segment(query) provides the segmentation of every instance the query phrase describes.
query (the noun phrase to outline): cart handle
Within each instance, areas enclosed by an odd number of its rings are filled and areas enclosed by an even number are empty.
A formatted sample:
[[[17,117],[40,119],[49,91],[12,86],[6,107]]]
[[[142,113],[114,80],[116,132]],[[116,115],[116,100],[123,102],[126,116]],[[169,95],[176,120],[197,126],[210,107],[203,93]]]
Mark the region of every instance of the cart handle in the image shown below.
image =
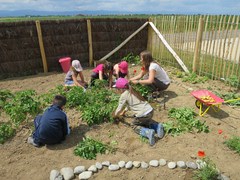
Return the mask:
[[[231,99],[223,102],[226,103],[236,101],[240,100],[240,98],[236,98],[238,99]]]

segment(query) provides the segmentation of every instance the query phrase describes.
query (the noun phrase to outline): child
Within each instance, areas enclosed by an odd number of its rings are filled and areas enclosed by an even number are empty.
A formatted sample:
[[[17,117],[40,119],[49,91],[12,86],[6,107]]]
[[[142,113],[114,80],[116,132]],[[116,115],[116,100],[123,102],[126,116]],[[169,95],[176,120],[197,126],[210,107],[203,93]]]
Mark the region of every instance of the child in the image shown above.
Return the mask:
[[[121,78],[119,77],[124,78],[125,78],[126,75],[129,79],[128,70],[128,63],[126,61],[122,61],[119,63],[114,65],[113,70],[113,75],[116,76],[116,79]]]
[[[108,62],[106,64],[102,64],[96,65],[98,66],[94,68],[91,75],[91,86],[95,85],[94,84],[94,81],[97,79],[104,80],[102,79],[110,81],[109,82],[109,87],[112,87],[112,80],[113,68],[112,63]]]
[[[83,69],[81,65],[79,60],[73,60],[72,63],[72,67],[71,65],[70,69],[66,75],[65,80],[65,86],[77,86],[81,87],[85,89],[87,86],[87,84],[84,79],[83,72],[82,74]],[[80,78],[80,80],[77,80],[78,74]]]
[[[42,114],[44,115],[38,115],[34,120],[35,131],[33,132],[33,136],[28,137],[28,143],[33,145],[37,147],[47,144],[47,145],[61,143],[61,141],[65,140],[66,135],[70,134],[70,131],[66,114],[62,111],[62,109],[66,103],[66,99],[65,97],[60,95],[56,95],[53,100],[53,104]]]
[[[165,71],[158,63],[154,62],[151,53],[148,51],[144,51],[140,53],[140,56],[142,64],[143,65],[141,73],[134,77],[130,79],[131,82],[135,84],[139,83],[143,85],[147,85],[151,87],[153,90],[154,91],[162,91],[167,89],[170,84],[170,79]],[[143,80],[140,79],[143,77]]]
[[[153,114],[153,109],[150,104],[129,85],[128,81],[124,78],[119,78],[116,82],[116,88],[118,88],[121,93],[122,93],[120,97],[118,106],[115,112],[115,113],[114,117],[118,117],[120,115],[124,115],[125,111],[126,108],[131,110],[134,114],[134,119],[132,122],[132,127],[136,133],[148,138],[149,140],[150,145],[154,145],[155,143],[154,135],[156,131],[158,138],[163,138],[164,134],[164,132],[163,125],[152,120]]]

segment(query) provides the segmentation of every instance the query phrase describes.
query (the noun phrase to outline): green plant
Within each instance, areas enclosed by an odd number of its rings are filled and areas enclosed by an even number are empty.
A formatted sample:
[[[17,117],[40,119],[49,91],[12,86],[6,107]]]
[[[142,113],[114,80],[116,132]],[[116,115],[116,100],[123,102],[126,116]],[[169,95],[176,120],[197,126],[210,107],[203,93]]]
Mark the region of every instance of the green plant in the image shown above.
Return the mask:
[[[240,95],[236,93],[228,93],[222,94],[218,92],[215,91],[214,93],[221,98],[225,100],[224,101],[227,103],[225,104],[228,104],[232,106],[240,106],[240,100],[235,100],[233,99],[237,99],[240,98]],[[227,102],[229,100],[233,100],[235,101],[231,101]]]
[[[223,143],[226,144],[228,148],[235,151],[240,155],[240,137],[234,136],[228,140]]]
[[[12,127],[10,123],[1,123],[0,126],[0,144],[3,144],[8,138],[12,137],[15,133],[15,131]]]
[[[139,84],[132,84],[132,87],[138,92],[139,92],[146,100],[151,93],[152,91],[152,88],[149,86],[147,86]]]
[[[227,84],[228,84],[233,87],[239,88],[240,86],[240,82],[239,78],[235,75],[233,76],[232,76],[226,79]]]
[[[78,144],[74,150],[74,154],[81,157],[85,159],[90,159],[88,160],[95,159],[98,153],[103,154],[105,154],[107,151],[112,153],[113,152],[117,149],[114,148],[110,145],[105,144],[99,141],[93,139],[89,137],[87,137],[83,139],[83,141]]]
[[[197,119],[195,119],[196,113],[192,110],[194,109],[183,107],[185,108],[174,108],[170,109],[168,115],[172,120],[168,121],[169,122],[164,123],[164,128],[166,132],[166,133],[170,134],[174,136],[178,135],[184,132],[192,132],[195,130],[198,132],[209,132],[209,129],[205,122],[201,122]]]
[[[194,173],[194,179],[205,180],[216,180],[218,179],[218,175],[219,175],[217,168],[216,170],[216,165],[208,158],[203,158],[204,165],[199,170]]]
[[[140,59],[139,55],[135,55],[137,56],[133,55],[133,53],[129,53],[128,55],[122,58],[124,60],[131,64],[135,64],[136,65],[140,64]]]
[[[17,92],[13,98],[5,105],[3,109],[4,109],[7,114],[10,115],[12,123],[17,126],[25,120],[28,114],[34,116],[40,112],[40,103],[39,101],[35,99],[36,92],[33,90],[24,90],[26,91],[21,91]]]
[[[203,83],[207,81],[208,79],[209,78],[205,76],[201,77],[199,76],[195,73],[187,73],[189,74],[184,74],[186,75],[180,77],[184,78],[181,80],[184,82],[191,82],[193,84],[199,83]]]

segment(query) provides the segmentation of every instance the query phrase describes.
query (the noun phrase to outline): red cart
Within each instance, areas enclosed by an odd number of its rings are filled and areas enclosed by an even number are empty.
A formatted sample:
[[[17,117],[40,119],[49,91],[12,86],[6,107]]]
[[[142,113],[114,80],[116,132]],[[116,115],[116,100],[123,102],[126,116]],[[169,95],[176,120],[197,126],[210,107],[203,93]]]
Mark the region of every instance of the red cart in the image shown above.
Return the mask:
[[[225,102],[225,103],[228,102],[240,100],[240,98],[236,99],[229,100],[225,101],[213,93],[207,90],[197,90],[190,93],[196,98],[195,104],[198,109],[199,107],[199,115],[202,116],[211,108],[216,112],[220,110],[220,105]],[[204,111],[203,109],[203,105],[207,106],[207,107]]]

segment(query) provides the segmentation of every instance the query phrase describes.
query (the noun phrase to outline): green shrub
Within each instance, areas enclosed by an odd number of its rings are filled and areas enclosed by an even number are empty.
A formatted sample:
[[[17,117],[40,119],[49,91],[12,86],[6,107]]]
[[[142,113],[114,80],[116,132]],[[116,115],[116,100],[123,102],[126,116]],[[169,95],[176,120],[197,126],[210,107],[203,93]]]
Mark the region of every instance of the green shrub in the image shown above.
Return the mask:
[[[133,53],[129,53],[128,55],[122,58],[124,60],[131,64],[135,64],[136,65],[140,64],[140,59],[139,55],[136,55],[136,57]]]
[[[235,136],[233,137],[228,140],[223,143],[226,144],[228,148],[235,151],[240,155],[240,137]]]
[[[21,91],[17,92],[11,100],[6,104],[5,104],[4,108],[3,108],[8,115],[10,115],[11,120],[13,124],[17,126],[26,119],[26,118],[28,114],[34,116],[40,112],[40,103],[39,101],[35,99],[36,92],[33,90],[24,90],[26,91]]]
[[[203,121],[203,123],[197,119],[195,119],[196,114],[193,109],[183,107],[185,108],[174,108],[170,109],[168,115],[172,120],[167,121],[169,122],[164,123],[164,128],[166,132],[166,133],[170,134],[174,136],[178,135],[184,132],[193,132],[194,130],[198,132],[209,132],[209,128]]]
[[[194,179],[203,180],[217,180],[218,178],[219,173],[218,172],[216,168],[216,166],[209,158],[205,158],[204,157],[203,162],[205,162],[205,164],[202,168],[195,172],[194,177]]]
[[[82,157],[82,158],[91,160],[92,159],[96,159],[97,153],[104,154],[108,151],[110,152],[114,152],[116,150],[112,146],[105,144],[99,141],[93,139],[89,137],[86,138],[84,138],[82,142],[81,142],[75,147],[74,152],[75,155],[78,156]]]
[[[15,131],[12,127],[10,123],[1,123],[0,126],[0,144],[3,144],[8,138],[12,137],[15,133]]]
[[[187,73],[189,74],[184,74],[186,75],[180,77],[183,77],[182,81],[185,82],[189,82],[193,84],[199,83],[203,83],[207,81],[208,79],[208,77],[204,76],[203,77],[199,76],[195,73]]]

